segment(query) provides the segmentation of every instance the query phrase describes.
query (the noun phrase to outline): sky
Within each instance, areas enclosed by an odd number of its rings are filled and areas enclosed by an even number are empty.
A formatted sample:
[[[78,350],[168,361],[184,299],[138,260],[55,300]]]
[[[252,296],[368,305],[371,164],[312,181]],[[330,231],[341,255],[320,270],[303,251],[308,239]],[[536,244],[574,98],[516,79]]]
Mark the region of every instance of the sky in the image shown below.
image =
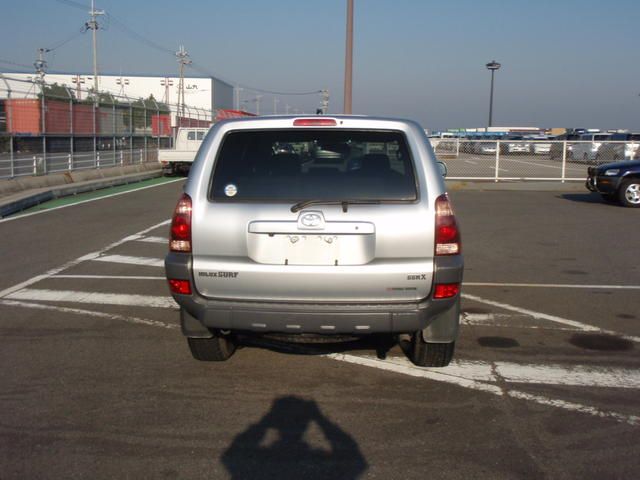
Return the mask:
[[[429,130],[487,126],[489,109],[490,74],[484,65],[494,59],[503,65],[495,75],[493,125],[505,126],[570,127],[640,130],[640,59],[638,55],[640,4],[637,0],[553,0],[355,0],[354,30],[353,113],[414,119]],[[259,94],[249,88],[291,93],[330,90],[329,114],[343,112],[346,0],[252,0],[166,1],[97,0],[96,6],[110,15],[99,18],[98,47],[99,70],[106,73],[177,75],[178,63],[171,53],[184,44],[198,70],[190,69],[192,75],[212,74],[230,83],[246,86],[241,95],[249,101]],[[4,3],[0,20],[0,71],[26,71],[36,58],[38,48],[52,48],[71,38],[46,56],[51,71],[88,72],[92,70],[91,33],[79,33],[88,17],[89,0],[24,0]],[[316,112],[321,95],[276,96],[280,114],[285,104],[304,112]],[[273,113],[274,96],[262,93],[261,113]]]

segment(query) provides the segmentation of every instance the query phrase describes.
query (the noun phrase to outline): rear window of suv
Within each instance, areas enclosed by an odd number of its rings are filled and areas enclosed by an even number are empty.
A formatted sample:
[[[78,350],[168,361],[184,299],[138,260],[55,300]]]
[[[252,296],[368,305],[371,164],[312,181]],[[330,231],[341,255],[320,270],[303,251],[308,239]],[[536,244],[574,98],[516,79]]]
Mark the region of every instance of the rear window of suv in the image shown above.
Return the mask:
[[[412,201],[418,199],[413,165],[404,133],[393,131],[287,129],[257,131],[250,130],[231,132],[224,138],[216,160],[210,193],[212,199],[218,201],[297,201],[313,199],[340,201],[347,200]]]

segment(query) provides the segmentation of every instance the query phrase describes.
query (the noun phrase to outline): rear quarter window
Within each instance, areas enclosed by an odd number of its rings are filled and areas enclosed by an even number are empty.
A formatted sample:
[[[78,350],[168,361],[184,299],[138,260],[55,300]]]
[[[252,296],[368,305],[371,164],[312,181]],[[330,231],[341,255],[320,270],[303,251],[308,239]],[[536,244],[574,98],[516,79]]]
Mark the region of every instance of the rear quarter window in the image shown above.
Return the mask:
[[[239,131],[228,133],[223,140],[216,159],[210,190],[210,198],[215,201],[262,201],[347,200],[413,201],[417,199],[417,190],[413,162],[404,133],[395,131],[288,129],[281,130]]]

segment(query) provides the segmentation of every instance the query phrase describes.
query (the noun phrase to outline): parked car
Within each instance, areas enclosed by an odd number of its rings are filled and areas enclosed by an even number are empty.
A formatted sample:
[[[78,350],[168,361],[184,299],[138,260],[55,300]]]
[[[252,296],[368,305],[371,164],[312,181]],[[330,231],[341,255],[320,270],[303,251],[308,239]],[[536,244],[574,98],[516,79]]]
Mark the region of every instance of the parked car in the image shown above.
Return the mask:
[[[556,136],[551,143],[549,154],[550,159],[556,161],[562,161],[563,157],[565,142],[567,151],[565,156],[567,161],[572,160],[573,156],[573,146],[575,141],[579,139],[580,134],[576,133],[569,133]]]
[[[472,154],[477,153],[476,148],[478,137],[473,136],[469,135],[460,139],[460,152],[463,153]]]
[[[530,144],[532,153],[539,155],[549,154],[551,149],[552,143],[549,141],[554,139],[554,137],[545,136],[539,135],[541,136],[533,136],[528,138],[531,142]]]
[[[588,168],[588,177],[586,183],[586,187],[591,191],[600,193],[603,198],[607,201],[619,201],[623,206],[630,207],[640,207],[640,160],[623,162],[610,163]]]
[[[633,159],[637,152],[640,145],[640,133],[613,133],[608,142],[604,143],[597,152],[596,159],[599,162],[612,162]]]
[[[484,140],[476,142],[474,151],[479,154],[488,155],[495,155],[497,150],[497,141],[490,141]]]
[[[611,138],[611,134],[607,133],[583,133],[574,144],[572,148],[572,159],[575,161],[580,161],[585,163],[596,162],[598,152],[603,143],[607,141]]]
[[[197,156],[172,219],[169,253],[164,262],[172,296],[179,305],[182,329],[194,359],[221,362],[233,354],[241,334],[275,335],[300,341],[317,336],[362,336],[378,332],[411,337],[410,359],[419,366],[446,366],[452,357],[459,327],[460,295],[463,267],[459,230],[443,179],[442,163],[437,162],[423,129],[412,121],[350,116],[306,118],[289,116],[231,120],[217,123],[208,134]],[[321,168],[313,168],[317,159],[289,153],[273,154],[273,144],[292,144],[313,155],[315,144],[340,152],[351,169],[341,163],[330,166],[321,158]]]
[[[518,135],[513,135],[505,138],[503,142],[501,142],[501,153],[507,154],[526,153],[531,153],[531,143],[522,136]]]
[[[442,132],[436,134],[430,135],[429,138],[433,149],[436,154],[440,156],[453,156],[459,154],[459,140],[454,133],[446,132]]]

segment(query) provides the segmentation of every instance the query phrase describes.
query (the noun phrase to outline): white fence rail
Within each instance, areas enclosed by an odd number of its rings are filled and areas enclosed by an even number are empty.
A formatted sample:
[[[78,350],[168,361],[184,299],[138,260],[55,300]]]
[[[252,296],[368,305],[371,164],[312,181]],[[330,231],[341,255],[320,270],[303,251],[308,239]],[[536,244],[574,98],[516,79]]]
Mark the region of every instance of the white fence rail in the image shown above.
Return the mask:
[[[448,170],[448,180],[480,180],[507,181],[521,180],[544,181],[583,181],[587,175],[587,167],[617,161],[626,161],[638,158],[640,154],[639,143],[619,141],[601,142],[534,140],[469,140],[457,139],[431,139],[432,145],[438,159],[446,163]]]

